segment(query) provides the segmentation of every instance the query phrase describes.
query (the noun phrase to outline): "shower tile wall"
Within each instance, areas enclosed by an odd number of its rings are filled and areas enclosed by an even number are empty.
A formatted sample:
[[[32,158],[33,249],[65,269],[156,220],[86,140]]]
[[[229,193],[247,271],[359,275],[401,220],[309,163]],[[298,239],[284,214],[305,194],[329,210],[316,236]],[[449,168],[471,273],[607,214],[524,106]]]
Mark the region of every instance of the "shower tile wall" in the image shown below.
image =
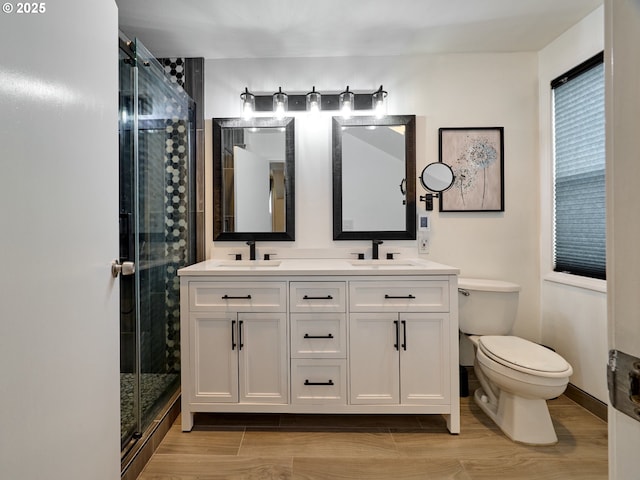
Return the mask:
[[[189,210],[187,176],[188,166],[188,128],[183,120],[167,120],[166,127],[167,133],[165,163],[166,181],[165,204],[166,217],[164,226],[166,255],[168,261],[165,290],[167,310],[166,352],[167,372],[180,372],[179,323],[179,279],[176,274],[179,266],[188,264],[188,250],[190,246],[188,242],[187,217]],[[183,90],[185,78],[185,60],[181,58],[165,58],[159,59],[171,81],[176,84]]]

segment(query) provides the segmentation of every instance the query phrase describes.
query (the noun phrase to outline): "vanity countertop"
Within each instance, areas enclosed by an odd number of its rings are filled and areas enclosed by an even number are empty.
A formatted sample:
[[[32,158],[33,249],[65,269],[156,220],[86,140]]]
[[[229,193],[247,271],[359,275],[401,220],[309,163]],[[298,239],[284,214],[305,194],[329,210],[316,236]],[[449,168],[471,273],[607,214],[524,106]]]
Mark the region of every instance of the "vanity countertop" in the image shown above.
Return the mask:
[[[315,259],[242,260],[238,261],[228,260],[207,260],[178,270],[178,276],[199,276],[216,275],[231,276],[238,275],[245,276],[302,275],[347,275],[351,276],[364,275],[455,275],[459,274],[459,269],[454,267],[418,258],[384,260],[364,260],[315,258]]]

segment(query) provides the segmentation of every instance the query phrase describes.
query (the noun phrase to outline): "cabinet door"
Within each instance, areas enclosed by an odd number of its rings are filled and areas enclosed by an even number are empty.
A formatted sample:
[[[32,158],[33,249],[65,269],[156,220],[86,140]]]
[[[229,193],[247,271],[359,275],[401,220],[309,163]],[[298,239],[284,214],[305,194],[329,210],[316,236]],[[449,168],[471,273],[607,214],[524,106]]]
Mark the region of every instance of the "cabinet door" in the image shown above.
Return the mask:
[[[449,358],[449,344],[447,336],[449,315],[441,313],[407,313],[399,315],[400,323],[400,382],[401,404],[449,404],[451,369]]]
[[[237,326],[236,314],[208,313],[192,313],[190,317],[191,326],[190,345],[184,347],[190,349],[190,363],[192,390],[192,401],[197,403],[238,402],[238,361],[236,332]]]
[[[287,318],[285,313],[238,313],[239,370],[240,396],[240,403],[269,403],[288,404],[288,361],[287,338]]]
[[[350,332],[349,349],[350,369],[349,373],[350,383],[350,404],[399,404],[399,366],[398,337],[399,331],[397,327],[398,313],[351,313],[350,318]]]

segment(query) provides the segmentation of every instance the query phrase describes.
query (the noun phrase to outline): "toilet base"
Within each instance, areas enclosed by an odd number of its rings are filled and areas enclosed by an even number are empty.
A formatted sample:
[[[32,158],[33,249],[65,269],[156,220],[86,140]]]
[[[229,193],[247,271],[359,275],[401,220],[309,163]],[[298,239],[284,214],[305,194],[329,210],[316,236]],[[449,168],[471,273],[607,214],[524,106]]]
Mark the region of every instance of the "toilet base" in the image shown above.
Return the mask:
[[[555,445],[558,441],[549,412],[546,401],[542,399],[532,399],[520,397],[504,391],[500,391],[497,405],[491,403],[481,387],[474,392],[475,402],[511,440],[521,443],[532,445]]]

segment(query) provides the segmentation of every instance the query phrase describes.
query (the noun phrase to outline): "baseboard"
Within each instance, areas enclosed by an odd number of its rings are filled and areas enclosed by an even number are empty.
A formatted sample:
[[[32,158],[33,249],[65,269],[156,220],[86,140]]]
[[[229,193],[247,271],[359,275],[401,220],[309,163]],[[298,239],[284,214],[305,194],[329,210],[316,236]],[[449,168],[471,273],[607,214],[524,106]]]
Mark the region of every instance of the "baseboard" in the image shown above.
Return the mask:
[[[564,393],[566,397],[572,400],[601,419],[606,422],[608,413],[608,408],[607,404],[594,397],[570,383],[569,383]]]
[[[136,480],[140,474],[166,434],[169,430],[180,413],[180,390],[169,401],[166,408],[156,418],[138,441],[136,445],[121,461],[121,480]]]

